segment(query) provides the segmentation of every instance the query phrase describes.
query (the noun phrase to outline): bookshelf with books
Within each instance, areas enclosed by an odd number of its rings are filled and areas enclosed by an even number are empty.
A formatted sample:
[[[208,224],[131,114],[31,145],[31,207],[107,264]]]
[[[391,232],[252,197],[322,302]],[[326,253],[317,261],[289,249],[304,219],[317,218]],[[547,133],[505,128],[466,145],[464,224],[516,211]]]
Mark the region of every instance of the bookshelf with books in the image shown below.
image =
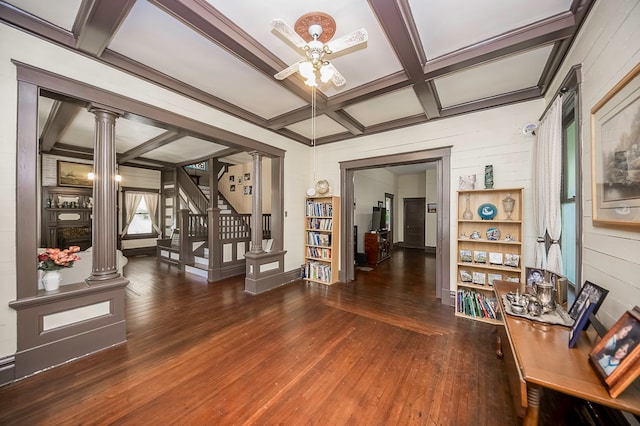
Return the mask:
[[[508,188],[504,189],[464,190],[458,191],[458,213],[457,218],[458,230],[456,311],[455,315],[491,323],[501,323],[501,313],[495,310],[497,306],[493,289],[493,282],[497,280],[520,282],[524,281],[523,255],[522,188]]]
[[[333,284],[338,281],[339,263],[339,207],[339,197],[334,196],[306,198],[305,213],[305,243],[304,250],[305,262],[302,275],[304,280],[325,284]]]

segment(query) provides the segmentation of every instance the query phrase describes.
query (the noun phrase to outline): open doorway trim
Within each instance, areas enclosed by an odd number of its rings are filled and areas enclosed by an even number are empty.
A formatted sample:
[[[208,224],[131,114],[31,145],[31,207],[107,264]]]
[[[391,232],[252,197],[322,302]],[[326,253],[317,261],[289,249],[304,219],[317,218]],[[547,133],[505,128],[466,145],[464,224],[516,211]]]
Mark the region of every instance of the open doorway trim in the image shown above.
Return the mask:
[[[432,149],[340,162],[341,176],[341,209],[340,266],[340,280],[344,282],[352,281],[355,276],[353,245],[354,205],[354,171],[359,170],[407,164],[412,164],[433,161],[437,162],[437,199],[438,205],[443,207],[438,209],[437,219],[436,268],[436,295],[441,298],[443,304],[451,305],[453,299],[450,293],[450,192],[451,146]]]

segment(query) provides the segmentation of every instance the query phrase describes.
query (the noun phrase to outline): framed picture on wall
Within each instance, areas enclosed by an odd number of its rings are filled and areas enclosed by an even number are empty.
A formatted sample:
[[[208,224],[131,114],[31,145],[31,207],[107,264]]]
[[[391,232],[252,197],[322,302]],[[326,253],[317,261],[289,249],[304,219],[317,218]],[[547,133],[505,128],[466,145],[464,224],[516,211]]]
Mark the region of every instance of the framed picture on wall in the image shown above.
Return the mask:
[[[638,64],[591,109],[592,169],[592,221],[595,226],[640,226],[640,149],[638,145],[639,132],[637,124],[640,113],[640,64]]]
[[[89,173],[93,171],[93,166],[89,164],[76,163],[63,161],[57,161],[57,180],[58,186],[89,187],[93,187],[93,181],[89,177]]]
[[[245,181],[249,181],[251,178],[251,174],[249,173],[244,173],[244,179]]]
[[[230,185],[230,192],[235,192],[236,188],[235,189],[235,185]]]

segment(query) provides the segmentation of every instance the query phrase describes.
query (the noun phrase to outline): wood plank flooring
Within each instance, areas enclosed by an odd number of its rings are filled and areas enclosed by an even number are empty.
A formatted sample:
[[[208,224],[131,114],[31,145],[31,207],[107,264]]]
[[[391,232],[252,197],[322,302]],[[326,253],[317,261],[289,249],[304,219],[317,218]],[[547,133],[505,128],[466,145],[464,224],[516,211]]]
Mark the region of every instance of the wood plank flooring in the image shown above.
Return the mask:
[[[435,259],[419,250],[395,250],[392,258],[369,272],[358,271],[355,282],[326,286],[296,282],[263,295],[253,296],[243,293],[243,277],[210,284],[200,277],[183,274],[151,257],[130,258],[124,272],[131,282],[127,291],[127,343],[49,370],[0,388],[0,424],[120,424],[143,425],[198,424],[375,425],[402,424],[444,425],[514,425],[520,422],[514,414],[502,361],[495,356],[494,326],[455,317],[451,307],[444,306],[435,297]]]

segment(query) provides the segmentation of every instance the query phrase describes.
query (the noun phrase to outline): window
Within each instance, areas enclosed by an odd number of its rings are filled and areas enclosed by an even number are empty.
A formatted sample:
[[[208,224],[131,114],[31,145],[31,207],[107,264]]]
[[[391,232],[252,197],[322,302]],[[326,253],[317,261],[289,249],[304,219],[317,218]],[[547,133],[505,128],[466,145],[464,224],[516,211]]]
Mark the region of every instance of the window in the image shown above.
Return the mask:
[[[562,121],[562,175],[561,198],[561,211],[562,231],[560,242],[563,260],[563,273],[574,287],[574,291],[580,288],[581,273],[580,269],[582,220],[581,215],[581,187],[580,180],[581,162],[579,135],[580,124],[579,111],[579,87],[580,67],[574,67],[563,84]]]
[[[151,192],[136,190],[131,190],[123,189],[124,210],[123,213],[124,221],[123,238],[149,238],[157,236],[158,224],[157,216],[158,212],[158,201],[159,195],[155,192]]]

